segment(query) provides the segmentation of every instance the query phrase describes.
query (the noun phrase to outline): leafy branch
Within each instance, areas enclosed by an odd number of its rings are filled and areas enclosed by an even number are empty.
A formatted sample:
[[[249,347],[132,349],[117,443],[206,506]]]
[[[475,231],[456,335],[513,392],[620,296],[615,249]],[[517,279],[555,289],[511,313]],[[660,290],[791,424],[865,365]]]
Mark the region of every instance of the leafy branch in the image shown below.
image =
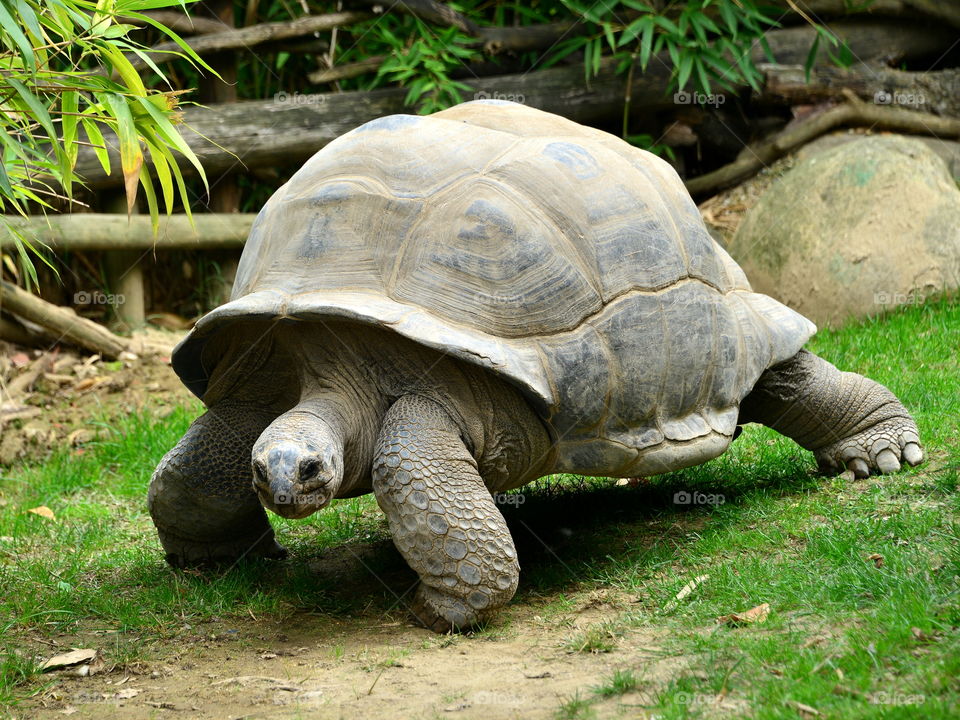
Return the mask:
[[[148,90],[128,58],[139,55],[164,82],[164,74],[147,58],[143,46],[128,37],[135,26],[119,22],[118,18],[132,18],[161,32],[184,49],[180,56],[213,72],[178,35],[142,12],[174,5],[185,9],[187,0],[3,0],[0,5],[0,211],[27,215],[31,203],[42,209],[53,209],[53,201],[73,202],[73,185],[79,181],[74,172],[80,145],[92,145],[106,173],[112,172],[104,129],[117,135],[128,210],[132,211],[140,187],[146,198],[155,232],[159,222],[160,200],[148,167],[153,167],[165,211],[171,213],[178,193],[189,215],[187,192],[174,152],[181,154],[204,176],[202,166],[180,134],[179,91]],[[36,283],[36,273],[27,251],[40,256],[31,240],[0,220],[14,242],[28,276]]]

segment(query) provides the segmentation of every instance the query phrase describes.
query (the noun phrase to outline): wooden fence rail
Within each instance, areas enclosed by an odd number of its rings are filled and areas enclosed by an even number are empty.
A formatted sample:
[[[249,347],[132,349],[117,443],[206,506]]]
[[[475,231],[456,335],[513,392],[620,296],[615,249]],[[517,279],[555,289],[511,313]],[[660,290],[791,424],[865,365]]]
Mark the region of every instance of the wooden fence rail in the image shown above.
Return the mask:
[[[158,235],[153,234],[148,216],[101,213],[70,214],[25,218],[6,216],[5,223],[55,250],[107,250],[190,249],[238,248],[243,246],[256,214],[193,214],[193,227],[186,215],[161,216]],[[14,241],[8,234],[0,233],[0,247],[11,247]]]

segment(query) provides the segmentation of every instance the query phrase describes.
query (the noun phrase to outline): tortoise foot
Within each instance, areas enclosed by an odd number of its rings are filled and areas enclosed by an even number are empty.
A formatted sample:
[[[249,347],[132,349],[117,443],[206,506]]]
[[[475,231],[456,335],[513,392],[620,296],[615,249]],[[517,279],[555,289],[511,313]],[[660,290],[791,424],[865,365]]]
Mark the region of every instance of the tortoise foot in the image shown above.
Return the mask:
[[[421,583],[416,592],[410,610],[415,622],[421,626],[440,634],[470,630],[480,623],[481,619],[475,610],[462,601],[454,597],[447,595]]]
[[[822,471],[832,474],[845,469],[852,470],[856,478],[865,478],[872,474],[887,474],[897,472],[904,463],[913,466],[922,462],[924,456],[916,426],[904,409],[904,416],[891,418],[880,422],[858,433],[837,441],[815,451],[815,456]]]
[[[203,542],[179,537],[160,531],[160,539],[166,553],[164,558],[171,566],[179,568],[216,566],[234,563],[246,558],[284,559],[288,554],[286,549],[277,543],[272,534],[262,538],[250,537],[217,542]]]

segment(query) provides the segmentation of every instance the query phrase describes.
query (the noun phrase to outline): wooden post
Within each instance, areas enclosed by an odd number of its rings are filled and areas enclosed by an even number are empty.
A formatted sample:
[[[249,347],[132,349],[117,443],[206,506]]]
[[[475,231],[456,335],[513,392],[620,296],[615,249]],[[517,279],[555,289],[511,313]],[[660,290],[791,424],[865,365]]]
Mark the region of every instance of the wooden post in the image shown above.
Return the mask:
[[[200,84],[200,101],[206,104],[215,103],[235,103],[237,99],[236,84],[237,78],[237,52],[227,51],[212,56],[209,61],[211,65],[219,74],[222,80],[212,76],[202,77]],[[211,185],[208,211],[215,213],[238,213],[240,204],[240,192],[235,173],[229,172],[208,179]],[[223,304],[229,300],[237,270],[238,261],[234,258],[221,263],[220,272],[216,280],[217,287],[216,294],[218,304]],[[207,10],[226,26],[235,27],[233,0],[208,0],[204,4]]]
[[[109,293],[102,298],[111,305],[116,323],[121,330],[128,331],[142,327],[145,323],[145,308],[146,304],[142,264],[148,255],[142,251],[122,249],[109,252],[105,257],[105,270]],[[127,208],[125,195],[109,199],[106,204],[108,210],[126,215]]]

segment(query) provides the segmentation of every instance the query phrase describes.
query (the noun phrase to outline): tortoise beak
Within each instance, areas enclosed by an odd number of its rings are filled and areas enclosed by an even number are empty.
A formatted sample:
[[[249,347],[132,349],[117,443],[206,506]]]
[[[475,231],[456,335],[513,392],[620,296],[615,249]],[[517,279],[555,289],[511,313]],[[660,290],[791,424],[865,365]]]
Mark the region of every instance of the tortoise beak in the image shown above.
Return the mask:
[[[280,440],[275,442],[259,443],[254,449],[252,458],[253,486],[264,506],[281,516],[296,519],[305,517],[327,505],[334,496],[342,478],[342,468],[333,453],[296,442]]]

